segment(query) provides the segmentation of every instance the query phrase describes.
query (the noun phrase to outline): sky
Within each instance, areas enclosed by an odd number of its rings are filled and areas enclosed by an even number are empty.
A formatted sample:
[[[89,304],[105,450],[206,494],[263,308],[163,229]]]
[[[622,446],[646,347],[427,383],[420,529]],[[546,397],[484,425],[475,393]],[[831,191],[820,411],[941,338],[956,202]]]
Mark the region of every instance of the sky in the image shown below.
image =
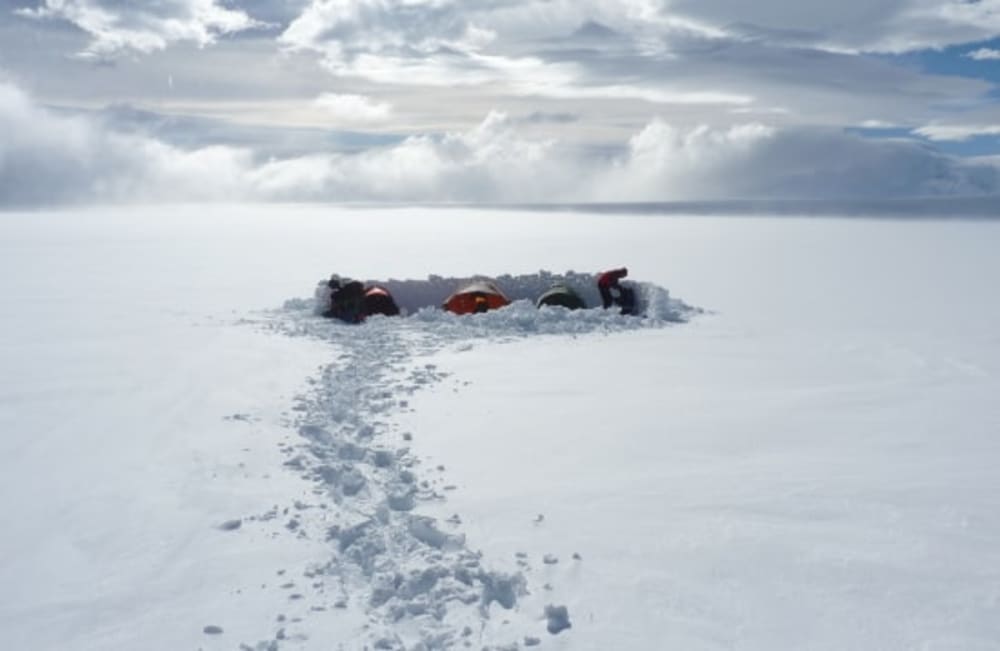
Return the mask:
[[[728,199],[866,199],[997,195],[1000,188],[1000,0],[844,0],[836,3],[784,0],[491,0],[254,0],[239,3],[216,0],[0,0],[0,207],[106,202],[232,200],[250,201],[553,202],[677,201]]]

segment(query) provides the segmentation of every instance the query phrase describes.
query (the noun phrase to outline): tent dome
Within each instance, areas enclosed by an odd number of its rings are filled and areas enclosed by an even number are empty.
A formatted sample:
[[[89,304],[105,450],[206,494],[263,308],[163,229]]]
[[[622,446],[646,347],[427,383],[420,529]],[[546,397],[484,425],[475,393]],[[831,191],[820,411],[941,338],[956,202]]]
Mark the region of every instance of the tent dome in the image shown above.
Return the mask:
[[[561,306],[573,310],[586,308],[586,304],[577,292],[567,285],[563,284],[554,284],[536,300],[536,306],[540,308],[545,305],[554,306]]]
[[[464,286],[448,297],[443,304],[443,308],[456,314],[468,314],[496,309],[507,305],[511,302],[492,281],[480,280]]]

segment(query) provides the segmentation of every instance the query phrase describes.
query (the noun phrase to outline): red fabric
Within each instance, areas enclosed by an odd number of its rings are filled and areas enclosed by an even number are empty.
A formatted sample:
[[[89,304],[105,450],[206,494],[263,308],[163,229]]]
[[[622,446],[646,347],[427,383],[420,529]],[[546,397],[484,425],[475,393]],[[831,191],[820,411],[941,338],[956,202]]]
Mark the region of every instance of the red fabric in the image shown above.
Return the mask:
[[[485,300],[487,309],[497,309],[509,304],[510,301],[504,296],[500,294],[473,292],[461,292],[453,295],[446,301],[443,307],[447,310],[457,314],[470,314],[481,310],[479,303]]]
[[[617,286],[620,279],[626,277],[628,273],[627,268],[622,267],[604,272],[599,275],[597,283],[599,287],[610,287]]]

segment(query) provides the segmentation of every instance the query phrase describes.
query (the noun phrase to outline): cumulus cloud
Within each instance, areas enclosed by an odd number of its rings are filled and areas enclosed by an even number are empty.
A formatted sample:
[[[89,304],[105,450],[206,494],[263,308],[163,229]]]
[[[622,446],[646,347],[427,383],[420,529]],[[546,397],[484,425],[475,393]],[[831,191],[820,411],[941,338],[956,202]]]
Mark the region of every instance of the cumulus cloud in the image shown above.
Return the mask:
[[[290,49],[315,51],[323,55],[325,65],[336,74],[363,76],[390,83],[448,84],[444,77],[451,74],[451,84],[466,81],[477,83],[486,77],[470,76],[475,67],[466,61],[467,55],[479,51],[484,41],[488,41],[492,35],[467,23],[454,2],[421,0],[357,0],[349,3],[336,0],[313,0],[286,29],[278,40]]]
[[[571,160],[550,154],[555,143],[520,138],[508,117],[494,112],[473,129],[439,136],[413,136],[396,145],[369,149],[357,154],[327,153],[260,161],[249,148],[214,146],[187,149],[171,146],[140,132],[121,132],[104,122],[83,116],[68,117],[40,107],[16,87],[0,82],[0,205],[44,205],[80,202],[223,200],[352,200],[501,201],[514,196],[538,201],[555,186],[568,187],[572,176]]]
[[[471,4],[453,0],[312,0],[278,39],[286,48],[319,52],[327,68],[336,75],[363,77],[381,83],[450,84],[513,83],[531,91],[556,86],[566,90],[581,85],[593,94],[608,86],[612,97],[634,84],[614,81],[613,71],[629,77],[635,70],[604,70],[607,58],[586,56],[591,51],[613,59],[633,57],[643,61],[664,61],[741,42],[810,48],[845,53],[870,52],[896,53],[985,40],[1000,35],[1000,0],[848,0],[828,5],[805,4],[796,0],[762,0],[750,4],[741,0],[544,0],[495,1]],[[685,89],[712,98],[718,89]],[[643,85],[649,93],[649,77]]]
[[[240,186],[239,170],[250,163],[250,152],[224,147],[206,147],[191,151],[182,150],[149,138],[109,130],[86,118],[61,116],[39,107],[16,87],[0,82],[0,205],[42,205],[93,201],[166,200],[185,197],[196,200],[237,198]]]
[[[274,199],[413,201],[540,201],[547,197],[565,198],[566,189],[573,185],[574,175],[581,173],[578,162],[560,151],[554,142],[530,140],[520,137],[506,115],[494,111],[472,130],[436,136],[413,136],[395,146],[371,149],[354,155],[320,155],[288,160],[271,161],[253,170],[248,177],[256,194]]]
[[[16,13],[26,18],[66,20],[91,36],[91,43],[77,55],[81,58],[93,60],[108,60],[127,52],[149,53],[166,48],[173,43],[185,41],[205,46],[214,42],[220,34],[229,34],[263,26],[244,12],[223,6],[216,0],[162,0],[155,2],[138,3],[126,0],[44,0],[39,7],[18,9]]]
[[[577,99],[636,99],[665,104],[738,104],[752,101],[748,96],[709,88],[678,87],[648,78],[639,83],[628,83],[614,69],[598,74],[581,58],[558,54],[578,52],[581,48],[647,57],[669,57],[670,41],[721,38],[725,32],[684,16],[667,14],[650,0],[526,0],[522,2],[489,2],[472,5],[454,0],[357,0],[348,4],[337,0],[313,0],[278,39],[289,50],[317,52],[326,68],[336,76],[361,78],[382,84],[440,86],[498,84],[514,94]]]
[[[996,31],[996,0],[844,0],[831,4],[776,0],[493,0],[471,3],[460,0],[259,0],[241,4],[225,0],[164,0],[146,4],[122,0],[35,0],[21,15],[70,21],[92,37],[84,56],[103,58],[166,47],[180,41],[203,44],[258,24],[254,17],[272,20],[277,44],[265,39],[232,39],[204,54],[186,47],[119,65],[115,71],[87,78],[61,58],[65,47],[77,47],[78,38],[33,24],[29,39],[22,21],[0,29],[0,54],[23,78],[42,80],[35,86],[44,97],[81,105],[148,100],[193,114],[286,126],[327,125],[316,107],[260,110],[266,99],[315,97],[332,86],[394,106],[393,116],[408,129],[439,128],[446,119],[464,125],[495,105],[516,114],[571,111],[584,117],[578,125],[552,128],[598,145],[640,127],[651,113],[665,114],[672,123],[727,125],[735,114],[782,124],[856,125],[868,119],[907,125],[949,120],[954,111],[991,101],[989,80],[932,73],[887,57],[857,56],[858,52],[906,50],[988,37]],[[326,118],[368,124],[361,116],[380,114],[374,106],[330,106]],[[232,75],[234,61],[251,62],[255,75]],[[316,59],[334,76],[349,78],[334,83],[314,73]],[[296,55],[273,57],[275,47]],[[27,55],[32,47],[45,54]]]
[[[741,198],[869,198],[997,194],[1000,186],[996,161],[955,159],[910,141],[874,141],[832,130],[788,130],[751,122],[722,128],[680,128],[655,118],[616,153],[588,154],[551,140],[526,138],[518,128],[524,122],[495,111],[468,131],[412,136],[397,144],[370,148],[358,153],[324,153],[263,161],[247,148],[215,146],[181,150],[142,133],[124,133],[103,122],[57,114],[40,107],[13,85],[0,83],[0,206],[35,205],[75,202],[224,200],[546,202],[711,200]]]
[[[779,130],[756,124],[739,125],[725,130],[699,128],[682,132],[656,119],[630,141],[629,154],[617,165],[615,181],[603,187],[619,189],[609,199],[645,200],[719,198],[871,199],[904,197],[995,194],[1000,188],[1000,178],[996,164],[951,158],[912,141],[868,140],[836,130],[795,129]]]
[[[734,114],[768,119],[790,125],[803,123],[848,126],[870,119],[905,124],[929,122],[957,106],[981,101],[991,87],[986,81],[964,77],[935,75],[879,57],[859,56],[863,52],[901,52],[988,37],[1000,28],[989,8],[1000,0],[981,0],[973,10],[960,0],[846,0],[833,4],[803,3],[797,0],[763,0],[751,3],[734,0],[494,0],[472,4],[455,0],[310,0],[277,39],[285,50],[316,55],[325,69],[359,89],[383,84],[385,92],[405,94],[420,86],[431,96],[467,96],[475,92],[506,98],[505,106],[516,113],[537,110],[616,115],[605,122],[637,128],[649,112],[668,113],[675,123],[726,125]],[[598,132],[574,129],[589,138]]]

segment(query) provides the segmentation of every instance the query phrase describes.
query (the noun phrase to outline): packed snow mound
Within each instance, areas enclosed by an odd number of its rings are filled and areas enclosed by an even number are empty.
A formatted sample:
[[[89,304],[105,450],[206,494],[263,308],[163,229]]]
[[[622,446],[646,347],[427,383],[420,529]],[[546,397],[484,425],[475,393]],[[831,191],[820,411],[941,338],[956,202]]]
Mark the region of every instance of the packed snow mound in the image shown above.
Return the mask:
[[[593,329],[595,323],[607,324],[607,318],[617,311],[583,310],[575,313],[554,305],[535,309],[535,301],[555,284],[566,285],[577,292],[589,308],[600,308],[601,300],[597,285],[597,274],[570,272],[555,274],[544,270],[534,274],[488,278],[482,276],[454,277],[431,276],[423,280],[414,279],[366,280],[365,285],[378,285],[390,290],[403,315],[416,315],[423,321],[449,322],[452,315],[443,313],[440,309],[445,300],[455,291],[475,281],[489,279],[513,302],[511,306],[492,312],[474,315],[480,325],[497,330],[512,329],[516,331],[536,330],[542,332],[574,332]],[[658,322],[682,322],[695,310],[681,301],[671,298],[667,289],[648,282],[623,281],[622,285],[632,288],[637,298],[636,315]],[[285,304],[292,309],[310,307],[315,314],[321,314],[330,308],[330,291],[325,278],[317,284],[312,305],[297,299]]]

